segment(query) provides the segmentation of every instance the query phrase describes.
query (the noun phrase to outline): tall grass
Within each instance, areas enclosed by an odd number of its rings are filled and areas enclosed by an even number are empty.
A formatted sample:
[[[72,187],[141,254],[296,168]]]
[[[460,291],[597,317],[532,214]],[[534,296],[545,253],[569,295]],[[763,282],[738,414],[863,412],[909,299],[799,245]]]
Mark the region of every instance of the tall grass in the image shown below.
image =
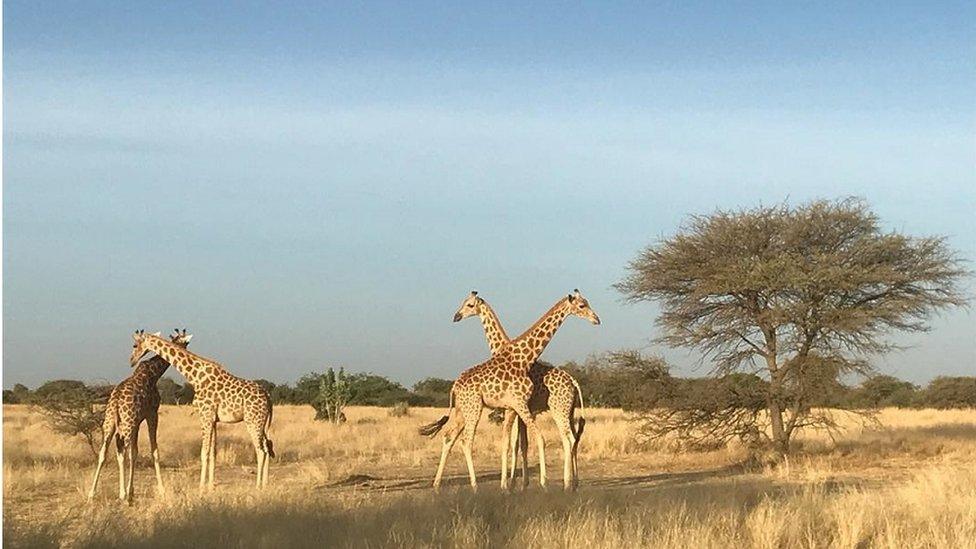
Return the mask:
[[[82,440],[67,440],[48,432],[39,417],[23,407],[4,407],[4,542],[9,546],[139,547],[199,546],[264,547],[380,546],[527,547],[972,547],[976,539],[976,412],[882,411],[880,429],[851,424],[836,442],[813,432],[802,437],[803,454],[777,466],[751,471],[733,467],[743,454],[735,449],[709,453],[674,453],[664,448],[642,448],[633,441],[634,427],[619,410],[592,411],[579,463],[585,485],[577,495],[532,487],[524,493],[503,493],[496,488],[498,428],[482,421],[475,465],[487,476],[482,491],[472,495],[464,484],[462,458],[453,456],[451,472],[456,478],[441,495],[428,489],[440,444],[415,435],[416,425],[437,417],[442,410],[412,409],[409,417],[391,417],[384,409],[354,408],[347,411],[348,422],[338,427],[311,421],[312,409],[285,407],[276,410],[272,435],[282,457],[272,465],[272,489],[253,494],[253,452],[240,426],[221,427],[217,493],[200,495],[195,489],[200,431],[188,408],[167,407],[162,414],[160,438],[169,494],[161,498],[154,495],[148,460],[137,475],[137,502],[131,508],[113,501],[115,469],[109,466],[99,499],[91,506],[83,504],[93,461]],[[560,457],[553,432],[548,432],[553,480],[558,482]]]

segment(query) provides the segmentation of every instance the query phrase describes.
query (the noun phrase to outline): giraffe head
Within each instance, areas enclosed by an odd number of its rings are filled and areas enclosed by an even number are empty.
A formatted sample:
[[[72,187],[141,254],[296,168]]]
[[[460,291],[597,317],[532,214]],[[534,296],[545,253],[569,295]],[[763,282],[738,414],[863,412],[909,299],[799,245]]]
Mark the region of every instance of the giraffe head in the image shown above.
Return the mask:
[[[589,321],[595,325],[599,325],[601,322],[597,314],[591,309],[587,299],[582,295],[578,289],[575,289],[573,293],[569,294],[566,299],[566,304],[569,314],[574,315]]]
[[[472,291],[464,300],[456,312],[453,318],[453,322],[458,322],[465,318],[479,314],[484,300],[477,295],[478,291]]]
[[[148,334],[143,330],[136,330],[132,336],[134,341],[131,355],[130,356],[130,366],[134,367],[146,354],[150,352],[146,345],[147,341],[152,337],[160,337],[160,332],[157,332]]]
[[[175,327],[174,333],[169,336],[172,343],[179,345],[182,347],[186,348],[193,336],[187,332],[186,327],[181,330]]]
[[[132,353],[130,356],[130,366],[134,366],[150,351],[145,344],[150,337],[160,337],[160,332],[148,334],[143,330],[137,330],[133,335],[134,342]],[[171,342],[186,349],[193,336],[185,329],[174,329],[174,333],[169,336]]]

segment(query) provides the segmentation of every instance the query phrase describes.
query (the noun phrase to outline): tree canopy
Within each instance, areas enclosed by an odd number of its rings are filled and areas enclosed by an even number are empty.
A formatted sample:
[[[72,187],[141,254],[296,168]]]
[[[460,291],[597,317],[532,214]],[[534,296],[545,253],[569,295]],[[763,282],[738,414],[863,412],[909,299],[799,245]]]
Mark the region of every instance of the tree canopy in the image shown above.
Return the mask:
[[[631,301],[652,300],[661,304],[659,341],[671,346],[699,349],[715,366],[715,374],[725,375],[738,371],[761,374],[768,382],[767,403],[773,439],[780,450],[787,451],[793,430],[805,423],[816,388],[849,372],[870,373],[866,357],[896,348],[885,338],[890,331],[925,331],[930,314],[937,310],[966,303],[959,282],[968,273],[942,237],[913,237],[882,230],[878,218],[858,199],[816,201],[796,207],[781,205],[692,217],[677,235],[644,249],[629,265],[627,276],[615,286]]]

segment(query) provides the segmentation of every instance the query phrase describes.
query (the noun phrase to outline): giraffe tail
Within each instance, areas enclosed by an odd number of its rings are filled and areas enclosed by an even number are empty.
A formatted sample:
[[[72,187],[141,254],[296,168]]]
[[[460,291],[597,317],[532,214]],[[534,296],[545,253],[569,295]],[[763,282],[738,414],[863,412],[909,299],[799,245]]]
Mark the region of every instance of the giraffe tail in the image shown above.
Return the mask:
[[[436,421],[424,425],[419,428],[419,433],[423,436],[433,437],[439,432],[448,421],[450,416],[445,414],[443,417]]]
[[[575,431],[574,433],[575,437],[575,443],[577,446],[583,433],[586,421],[583,416],[584,408],[583,398],[581,388],[575,378],[571,378],[576,389],[580,404],[579,407],[580,412]]]
[[[265,428],[264,449],[270,458],[275,458],[276,456],[274,449],[273,441],[268,437],[268,435],[271,425],[272,420],[273,410],[269,409],[268,418],[266,422]]]
[[[450,418],[450,412],[449,414],[443,416],[438,420],[420,427],[418,431],[420,435],[432,438],[446,425]],[[449,411],[454,411],[453,410],[453,386],[449,396]]]

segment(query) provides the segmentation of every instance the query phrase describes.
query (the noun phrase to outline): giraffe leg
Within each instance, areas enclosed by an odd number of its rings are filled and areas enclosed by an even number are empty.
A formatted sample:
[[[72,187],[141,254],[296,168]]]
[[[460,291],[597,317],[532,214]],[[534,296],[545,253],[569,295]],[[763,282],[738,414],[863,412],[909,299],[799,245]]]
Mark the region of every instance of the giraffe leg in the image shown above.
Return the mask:
[[[465,428],[462,434],[462,450],[464,454],[468,470],[470,483],[473,491],[477,492],[477,480],[473,462],[472,450],[475,439],[477,425],[480,419],[483,407],[483,403],[479,400],[466,404],[462,404],[462,412],[464,416],[464,422]]]
[[[573,489],[575,485],[573,467],[573,449],[575,446],[575,434],[572,429],[569,418],[563,415],[552,415],[553,421],[555,422],[560,435],[563,448],[564,465],[563,469],[564,481],[564,490],[569,491]]]
[[[108,446],[115,436],[115,428],[114,424],[104,430],[103,440],[99,452],[97,464],[91,488],[89,493],[88,500],[90,503],[93,499],[96,491],[101,470],[107,457]]]
[[[513,409],[519,417],[526,425],[528,431],[534,433],[537,441],[540,465],[540,483],[543,488],[546,486],[547,479],[545,459],[545,446],[543,436],[525,402],[517,402]]]
[[[268,483],[269,473],[269,465],[271,460],[271,456],[262,443],[262,447],[261,449],[264,457],[263,458],[261,466],[261,487],[263,488],[267,487]]]
[[[217,428],[216,422],[211,432],[211,435],[209,445],[208,474],[208,486],[211,491],[215,488],[215,477],[216,450]]]
[[[123,439],[116,435],[116,456],[119,472],[119,500],[124,501],[126,496],[125,485],[125,468],[124,463],[126,454],[127,446]]]
[[[508,431],[508,450],[510,457],[510,468],[506,473],[508,476],[510,482],[514,482],[516,474],[516,464],[518,460],[518,441],[518,426],[517,421],[513,421]],[[514,411],[510,413],[514,415]]]
[[[199,488],[202,492],[205,489],[207,481],[208,464],[210,456],[210,447],[212,435],[214,428],[213,422],[209,418],[205,419],[201,415],[202,426],[201,447],[201,455],[200,453],[201,464]]]
[[[252,439],[252,443],[254,447],[256,459],[256,468],[255,475],[256,487],[260,490],[264,485],[263,477],[265,468],[265,464],[268,457],[265,451],[264,444],[264,438],[263,434],[259,428],[249,426],[249,430]]]
[[[260,489],[263,485],[262,478],[264,466],[264,462],[266,458],[264,451],[259,447],[255,445],[256,465],[256,488]]]
[[[508,483],[509,479],[509,465],[508,461],[510,448],[514,448],[511,438],[516,417],[515,413],[510,410],[506,410],[502,427],[502,433],[503,441],[501,447],[501,489],[505,490],[509,487]],[[513,454],[512,459],[512,472],[515,468],[515,457]]]
[[[464,424],[455,419],[458,416],[455,416],[454,421],[448,425],[444,433],[441,456],[433,484],[435,491],[439,490],[447,458],[453,447],[457,441],[464,428]]]
[[[578,459],[578,451],[580,440],[579,420],[570,423],[573,426],[575,422],[574,431],[574,442],[572,450],[572,457],[573,475],[574,489],[578,488],[579,484]]]
[[[165,495],[165,489],[162,479],[157,440],[158,418],[158,410],[157,413],[150,414],[146,420],[150,446],[153,461],[157,484],[157,495],[161,496]]]
[[[527,429],[525,423],[519,420],[516,426],[517,431],[514,433],[515,443],[517,443],[518,450],[521,454],[521,460],[520,462],[522,475],[521,486],[523,490],[527,488],[529,479],[528,472],[528,442]],[[513,476],[514,474],[514,463],[513,465]]]
[[[137,460],[138,450],[138,432],[136,429],[131,436],[128,446],[129,448],[129,467],[125,489],[126,495],[125,499],[127,503],[131,504],[133,500],[133,482],[135,466]]]

